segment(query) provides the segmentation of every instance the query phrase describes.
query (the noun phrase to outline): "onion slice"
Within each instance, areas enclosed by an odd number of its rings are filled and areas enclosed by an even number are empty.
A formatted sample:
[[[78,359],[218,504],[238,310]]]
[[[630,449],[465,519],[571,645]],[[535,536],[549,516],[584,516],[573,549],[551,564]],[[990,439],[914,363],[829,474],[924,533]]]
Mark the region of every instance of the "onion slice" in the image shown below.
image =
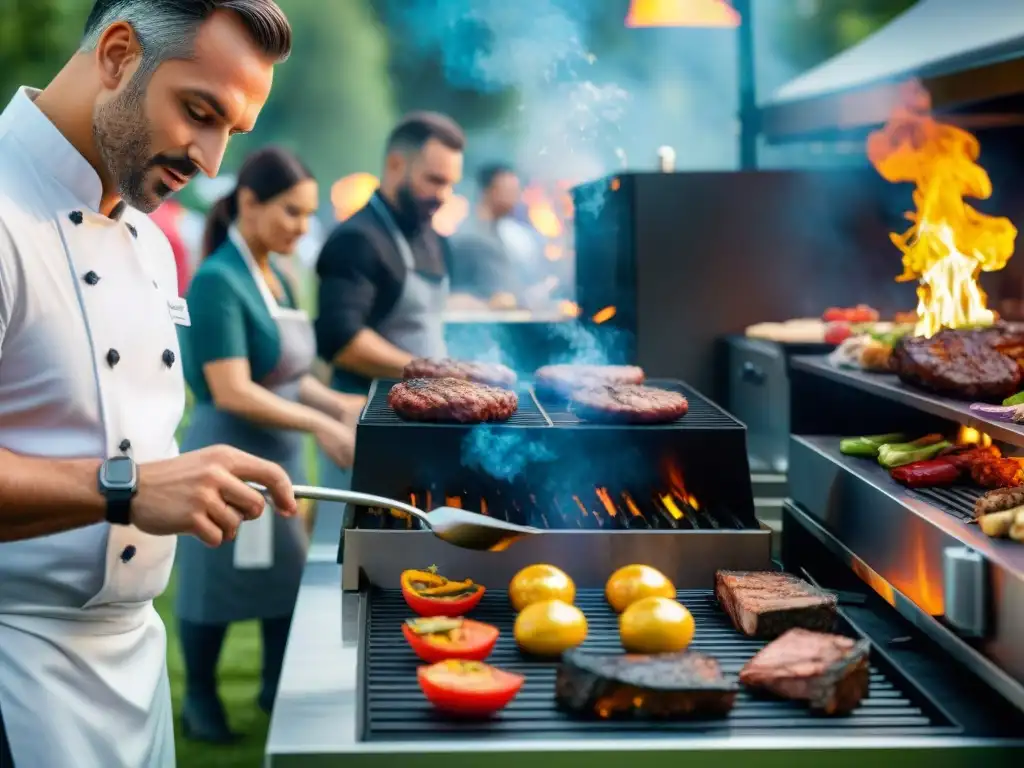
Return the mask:
[[[972,413],[992,420],[1017,423],[1024,422],[1024,405],[1009,406],[995,405],[984,403],[972,403],[969,408]]]

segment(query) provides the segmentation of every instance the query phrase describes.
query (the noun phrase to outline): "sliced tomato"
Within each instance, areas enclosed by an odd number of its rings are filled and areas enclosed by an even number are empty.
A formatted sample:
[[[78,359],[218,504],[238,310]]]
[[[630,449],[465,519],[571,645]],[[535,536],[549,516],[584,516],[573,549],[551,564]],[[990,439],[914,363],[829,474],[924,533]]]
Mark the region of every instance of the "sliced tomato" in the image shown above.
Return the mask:
[[[837,345],[849,338],[853,333],[851,326],[847,323],[843,322],[831,322],[826,327],[824,338],[824,343]]]
[[[447,713],[466,716],[486,716],[501,710],[516,696],[524,681],[524,677],[506,672],[477,661],[446,660],[430,666],[420,667],[417,672],[418,683],[427,699],[438,709]]]
[[[431,663],[452,659],[475,661],[482,661],[488,657],[493,649],[499,636],[499,630],[491,625],[461,618],[452,621],[458,622],[451,628],[434,631],[425,623],[433,620],[428,618],[407,621],[403,624],[402,631],[408,643],[421,660]]]
[[[829,322],[846,321],[847,317],[846,311],[844,309],[835,307],[830,307],[822,314],[822,320],[827,323]]]
[[[476,606],[482,598],[485,591],[484,586],[468,581],[457,582],[449,580],[431,571],[408,570],[402,573],[400,580],[403,597],[409,606],[417,615],[425,617],[451,617],[462,616]]]

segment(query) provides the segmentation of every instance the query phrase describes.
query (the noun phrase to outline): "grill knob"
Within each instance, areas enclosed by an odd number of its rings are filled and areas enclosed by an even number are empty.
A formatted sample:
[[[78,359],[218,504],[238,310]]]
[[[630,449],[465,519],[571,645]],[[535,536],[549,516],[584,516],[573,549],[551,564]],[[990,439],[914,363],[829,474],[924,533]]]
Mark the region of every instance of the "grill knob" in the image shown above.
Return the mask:
[[[965,547],[948,547],[943,552],[943,590],[946,620],[962,637],[978,639],[985,636],[988,625],[988,590],[986,561],[978,552]]]

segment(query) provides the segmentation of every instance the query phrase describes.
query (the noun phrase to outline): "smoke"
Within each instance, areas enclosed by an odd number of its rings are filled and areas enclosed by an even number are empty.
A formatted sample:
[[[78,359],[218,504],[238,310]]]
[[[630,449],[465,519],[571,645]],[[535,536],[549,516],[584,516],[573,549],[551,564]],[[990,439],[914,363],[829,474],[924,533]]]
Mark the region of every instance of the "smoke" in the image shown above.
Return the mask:
[[[495,428],[489,425],[479,425],[471,430],[463,441],[461,461],[466,468],[483,472],[496,479],[510,482],[523,472],[529,464],[555,461],[556,454],[546,445],[532,437],[535,433],[531,430],[524,430],[508,428]]]

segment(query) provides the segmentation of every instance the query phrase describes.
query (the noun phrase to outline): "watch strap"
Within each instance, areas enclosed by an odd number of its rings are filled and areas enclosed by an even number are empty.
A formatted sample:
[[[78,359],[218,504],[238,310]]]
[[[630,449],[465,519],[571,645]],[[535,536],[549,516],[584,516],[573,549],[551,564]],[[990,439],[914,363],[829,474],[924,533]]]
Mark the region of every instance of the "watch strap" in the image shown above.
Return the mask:
[[[107,505],[106,514],[106,521],[115,525],[129,525],[131,521],[131,503],[132,497],[129,495],[115,495],[111,493],[106,496]]]

